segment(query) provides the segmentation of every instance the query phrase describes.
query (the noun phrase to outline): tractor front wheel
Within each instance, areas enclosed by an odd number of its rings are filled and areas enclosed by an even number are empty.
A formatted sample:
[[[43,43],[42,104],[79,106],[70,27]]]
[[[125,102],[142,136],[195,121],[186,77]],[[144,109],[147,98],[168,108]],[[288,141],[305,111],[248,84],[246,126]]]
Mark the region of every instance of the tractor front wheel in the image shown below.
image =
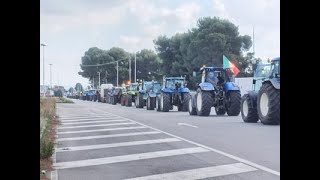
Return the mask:
[[[259,119],[257,111],[257,108],[253,102],[253,97],[252,97],[248,94],[246,94],[242,97],[241,102],[241,115],[244,122],[249,123],[256,123]]]
[[[280,124],[280,90],[274,88],[272,84],[270,83],[266,83],[261,86],[261,87],[258,93],[257,102],[257,108],[259,117],[262,124],[269,125],[276,125]]]
[[[241,95],[240,91],[229,91],[228,95],[227,99],[228,97],[227,106],[227,112],[228,116],[238,116],[240,113],[241,99]]]
[[[200,89],[197,90],[196,99],[197,114],[200,116],[209,116],[211,111],[212,101],[211,92],[209,91],[203,91]]]

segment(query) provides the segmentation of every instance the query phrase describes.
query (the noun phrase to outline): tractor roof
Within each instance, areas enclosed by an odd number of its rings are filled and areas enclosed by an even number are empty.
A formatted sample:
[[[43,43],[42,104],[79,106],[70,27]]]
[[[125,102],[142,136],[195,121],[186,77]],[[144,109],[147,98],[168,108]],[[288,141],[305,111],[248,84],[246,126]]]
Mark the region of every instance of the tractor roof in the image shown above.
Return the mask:
[[[217,70],[222,71],[226,70],[222,67],[202,67],[201,66],[200,71],[203,71],[205,69],[207,71],[214,71]]]
[[[167,77],[164,79],[184,79],[184,77]]]
[[[277,58],[274,58],[270,61],[280,61],[280,57],[275,57]]]

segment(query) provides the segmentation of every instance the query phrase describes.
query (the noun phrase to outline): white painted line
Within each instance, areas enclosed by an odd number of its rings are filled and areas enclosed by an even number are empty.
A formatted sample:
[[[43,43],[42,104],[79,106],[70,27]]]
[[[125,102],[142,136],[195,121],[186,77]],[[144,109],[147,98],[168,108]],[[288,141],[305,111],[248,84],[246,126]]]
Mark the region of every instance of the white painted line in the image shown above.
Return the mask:
[[[81,121],[96,120],[107,119],[105,120],[110,119],[118,119],[121,117],[112,116],[114,117],[102,117],[88,118],[74,119],[75,118],[65,120],[65,119],[60,120],[62,119],[59,120],[62,122],[70,122]]]
[[[80,128],[95,127],[111,126],[124,125],[126,125],[137,124],[133,122],[129,122],[127,123],[112,123],[104,124],[92,125],[80,126],[64,127],[59,127],[58,130],[65,129],[69,129]]]
[[[198,128],[197,126],[192,125],[185,123],[177,123],[178,125],[182,125],[191,127]]]
[[[57,170],[53,170],[55,171],[51,171],[51,178],[49,179],[54,180],[58,180],[58,175]]]
[[[108,135],[91,136],[80,137],[64,138],[58,139],[56,140],[60,142],[63,141],[70,141],[79,140],[96,139],[103,138],[120,137],[131,136],[144,135],[157,134],[161,134],[161,132],[155,131],[151,131],[149,132],[145,132],[129,133],[114,134]]]
[[[71,119],[75,119],[90,118],[97,118],[102,117],[115,116],[113,115],[107,114],[109,115],[102,115],[90,116],[86,115],[82,116],[61,116],[63,117],[59,116],[59,119],[64,120]]]
[[[134,141],[117,143],[101,144],[95,145],[81,146],[67,147],[57,148],[56,151],[59,152],[63,152],[78,151],[83,150],[100,149],[107,148],[120,147],[129,146],[140,145],[153,144],[170,142],[182,141],[176,138],[166,138],[164,139],[145,140],[143,141]]]
[[[144,153],[133,154],[120,156],[116,156],[103,158],[84,160],[66,162],[62,162],[56,163],[52,166],[57,169],[61,169],[72,168],[90,166],[101,165],[108,164],[138,160],[156,158],[173,156],[178,155],[182,155],[195,153],[208,152],[209,150],[200,147],[197,147],[193,148],[187,148],[171,150],[163,151],[159,151]]]
[[[88,130],[74,131],[58,132],[57,133],[58,135],[63,134],[81,133],[96,132],[110,131],[119,130],[137,129],[147,128],[142,126],[137,126],[135,127],[128,127],[118,128],[104,129]]]
[[[223,165],[203,168],[194,169],[188,170],[169,173],[160,174],[147,176],[134,178],[126,179],[127,180],[164,180],[162,179],[169,180],[195,180],[208,178],[228,175],[241,173],[253,171],[256,171],[257,169],[242,163],[237,163],[233,164]]]
[[[99,120],[95,121],[81,122],[74,122],[68,123],[70,122],[64,123],[61,124],[63,125],[71,125],[82,124],[97,123],[112,122],[118,122],[127,121],[129,120],[125,120],[121,119],[123,120]]]
[[[260,169],[278,176],[280,176],[280,172],[276,171],[266,167],[250,161],[230,154],[204,145],[194,142],[178,136],[172,134],[158,129],[133,120],[123,117],[121,118],[126,119],[136,123],[147,128],[153,129],[153,130],[161,132],[168,135],[182,140],[198,146],[212,151],[230,158],[238,161],[256,168]],[[119,117],[121,117],[120,115]]]

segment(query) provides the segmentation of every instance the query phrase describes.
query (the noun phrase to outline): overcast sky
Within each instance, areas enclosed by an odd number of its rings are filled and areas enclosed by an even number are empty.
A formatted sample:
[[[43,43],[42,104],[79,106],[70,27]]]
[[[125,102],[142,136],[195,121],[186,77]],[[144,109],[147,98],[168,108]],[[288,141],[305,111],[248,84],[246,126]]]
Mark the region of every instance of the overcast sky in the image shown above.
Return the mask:
[[[81,58],[85,52],[91,47],[96,47],[106,50],[114,46],[122,47],[125,51],[134,52],[145,48],[154,50],[153,39],[160,35],[164,35],[171,36],[178,32],[185,32],[190,28],[195,27],[197,19],[207,16],[226,18],[238,26],[241,35],[248,35],[252,36],[252,31],[253,25],[255,30],[255,48],[256,56],[265,59],[280,56],[280,0],[40,0],[40,43],[46,43],[45,52],[45,84],[50,84],[50,62],[52,65],[52,85],[59,84],[67,87],[74,86],[78,81],[84,85],[88,85],[88,80],[78,75],[80,68]],[[42,84],[43,62],[43,48],[40,46],[40,84]]]

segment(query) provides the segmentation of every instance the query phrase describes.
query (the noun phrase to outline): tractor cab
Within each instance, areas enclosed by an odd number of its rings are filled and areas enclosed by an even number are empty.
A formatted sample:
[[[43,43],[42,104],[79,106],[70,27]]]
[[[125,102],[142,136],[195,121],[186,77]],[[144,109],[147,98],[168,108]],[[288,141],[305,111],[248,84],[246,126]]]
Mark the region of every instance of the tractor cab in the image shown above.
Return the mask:
[[[185,78],[181,77],[166,77],[168,78],[164,78],[164,86],[165,84],[164,88],[173,90],[177,90],[183,88],[185,88]]]
[[[264,82],[269,82],[269,81],[278,89],[280,89],[280,57],[279,57],[271,60],[271,63],[261,63],[261,62],[257,65],[254,73],[253,84],[253,91],[258,92]]]
[[[202,72],[202,83],[204,82],[208,82],[214,85],[214,86],[218,85],[221,85],[227,82],[234,82],[233,73],[229,68],[225,69],[221,67],[203,67],[199,70]]]

